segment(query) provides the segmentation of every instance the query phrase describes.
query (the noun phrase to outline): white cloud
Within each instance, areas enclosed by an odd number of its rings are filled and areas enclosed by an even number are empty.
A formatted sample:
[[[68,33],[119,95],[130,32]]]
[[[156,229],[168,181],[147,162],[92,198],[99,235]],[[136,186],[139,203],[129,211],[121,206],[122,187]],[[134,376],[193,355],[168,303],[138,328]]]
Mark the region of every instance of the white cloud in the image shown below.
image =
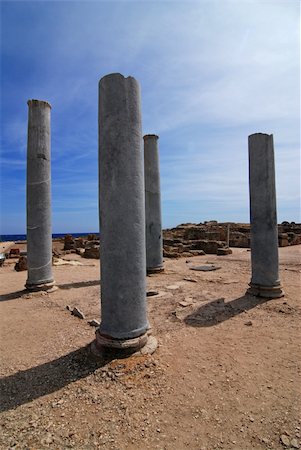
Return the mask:
[[[208,212],[217,205],[226,218],[240,209],[246,218],[248,209],[248,183],[247,140],[248,134],[260,131],[274,134],[278,204],[281,213],[297,211],[300,192],[299,135],[300,50],[299,37],[299,3],[294,1],[237,0],[132,2],[128,0],[121,2],[54,2],[53,15],[43,16],[43,2],[33,3],[32,12],[42,15],[36,33],[43,33],[45,40],[24,46],[22,56],[33,59],[33,73],[39,73],[29,83],[12,86],[19,96],[17,101],[25,103],[29,97],[44,98],[52,103],[52,143],[54,202],[62,195],[68,204],[70,194],[83,194],[87,205],[97,196],[97,179],[90,184],[91,171],[97,164],[97,126],[98,82],[100,77],[111,72],[118,72],[136,77],[141,82],[144,133],[160,133],[162,194],[165,210],[163,215],[173,217],[174,222],[188,212],[192,215],[197,203],[202,203]],[[5,135],[12,149],[20,148],[20,154],[13,152],[15,158],[25,155],[27,123],[26,107],[20,109],[5,127]],[[23,23],[23,27],[30,36],[36,29],[30,30]],[[40,66],[40,58],[47,49],[46,56]],[[17,50],[16,44],[11,43],[10,51]],[[49,12],[52,4],[45,2]],[[176,203],[178,212],[172,209]]]

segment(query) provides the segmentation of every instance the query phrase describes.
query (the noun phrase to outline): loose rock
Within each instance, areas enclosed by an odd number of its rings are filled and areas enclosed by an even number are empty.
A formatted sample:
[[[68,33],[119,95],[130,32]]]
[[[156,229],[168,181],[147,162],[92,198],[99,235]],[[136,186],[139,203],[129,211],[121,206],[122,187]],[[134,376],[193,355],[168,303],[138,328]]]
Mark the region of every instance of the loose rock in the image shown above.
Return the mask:
[[[76,307],[74,307],[72,311],[72,315],[73,315],[81,319],[85,319],[85,317],[83,313]]]
[[[194,266],[190,267],[190,270],[203,271],[213,271],[217,270],[221,268],[221,266],[216,266],[212,264],[213,265],[203,266]]]
[[[183,278],[183,280],[191,282],[197,283],[197,280],[193,278],[188,277],[184,277],[186,278]]]
[[[94,327],[98,327],[100,326],[100,322],[95,319],[91,319],[93,320],[89,320],[88,323],[90,326]]]
[[[179,302],[179,305],[183,307],[186,307],[191,305],[192,303],[192,301],[183,301]]]
[[[146,295],[149,296],[155,296],[159,294],[158,291],[154,291],[150,290],[151,291],[147,291]]]
[[[14,269],[19,272],[20,271],[26,271],[27,269],[27,257],[25,256],[21,256],[18,261],[15,265]]]
[[[217,251],[217,255],[221,256],[224,255],[232,254],[232,250],[229,248],[218,248]]]
[[[290,445],[294,448],[297,449],[301,448],[300,447],[296,438],[293,438],[291,441]]]
[[[288,436],[284,434],[283,433],[280,437],[280,441],[284,446],[289,447],[290,445],[290,440]]]

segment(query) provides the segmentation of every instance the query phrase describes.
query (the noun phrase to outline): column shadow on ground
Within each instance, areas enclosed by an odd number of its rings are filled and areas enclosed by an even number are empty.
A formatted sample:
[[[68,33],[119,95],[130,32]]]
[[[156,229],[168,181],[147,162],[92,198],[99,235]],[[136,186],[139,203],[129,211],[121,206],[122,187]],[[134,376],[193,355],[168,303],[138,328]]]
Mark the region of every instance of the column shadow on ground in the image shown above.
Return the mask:
[[[117,357],[120,358],[129,356],[129,354],[121,354],[113,353],[108,350],[103,356],[103,358],[99,360],[93,357],[90,350],[90,345],[81,348],[47,363],[21,371],[3,378],[0,381],[0,395],[1,401],[0,408],[0,412],[8,411],[22,405],[30,402],[40,397],[57,391],[69,384],[75,381],[85,378],[91,374],[96,370],[104,366]]]
[[[65,290],[74,288],[78,288],[101,285],[100,284],[100,280],[90,280],[92,281],[87,281],[68,283],[59,285],[55,285],[60,289]],[[6,294],[0,295],[0,302],[5,301],[7,301],[17,299],[21,297],[26,294],[30,294],[31,292],[30,290],[24,289],[22,290]]]
[[[225,303],[224,298],[221,298],[205,304],[192,313],[185,317],[184,321],[187,325],[195,327],[210,327],[219,324],[255,307],[270,300],[271,299],[258,297],[247,294],[243,296]]]
[[[80,288],[84,287],[95,286],[100,285],[100,281],[99,279],[97,280],[86,281],[80,282],[75,282],[58,285],[56,286],[60,289],[65,289]]]
[[[0,302],[5,301],[13,300],[21,297],[24,295],[29,293],[29,291],[25,289],[22,290],[6,294],[0,295]]]

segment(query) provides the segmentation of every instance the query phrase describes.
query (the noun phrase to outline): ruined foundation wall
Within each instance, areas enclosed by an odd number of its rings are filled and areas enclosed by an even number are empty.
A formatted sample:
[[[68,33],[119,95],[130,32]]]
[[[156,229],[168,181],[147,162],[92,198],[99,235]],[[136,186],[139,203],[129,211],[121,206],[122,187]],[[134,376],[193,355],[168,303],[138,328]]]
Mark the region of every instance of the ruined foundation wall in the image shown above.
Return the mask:
[[[230,229],[229,247],[250,248],[250,224],[236,223],[219,223],[215,221],[211,221],[198,224],[189,223],[180,225],[171,229],[167,229],[163,231],[164,254],[168,257],[173,253],[174,257],[179,256],[184,252],[188,252],[196,250],[202,250],[206,253],[211,254],[216,254],[218,248],[227,248],[227,235],[228,225]],[[278,243],[280,247],[301,244],[301,224],[285,222],[278,225]]]

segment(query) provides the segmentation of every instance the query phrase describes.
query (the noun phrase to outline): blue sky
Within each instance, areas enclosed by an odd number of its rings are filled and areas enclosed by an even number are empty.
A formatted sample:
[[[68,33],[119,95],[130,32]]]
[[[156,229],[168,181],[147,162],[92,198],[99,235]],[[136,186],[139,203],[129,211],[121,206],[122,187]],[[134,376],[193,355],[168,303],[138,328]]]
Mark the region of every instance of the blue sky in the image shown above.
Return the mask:
[[[200,222],[211,220],[249,222],[247,135],[257,132],[274,133],[278,213],[278,220],[300,221],[300,41],[299,31],[300,9],[299,0],[276,0],[144,1],[1,1],[1,233],[26,233],[25,201],[27,118],[27,100],[33,98],[49,101],[52,105],[52,184],[53,232],[81,232],[98,230],[97,127],[98,81],[104,75],[115,72],[133,76],[140,81],[142,94],[143,132],[159,134],[163,221],[164,228],[187,222]]]

